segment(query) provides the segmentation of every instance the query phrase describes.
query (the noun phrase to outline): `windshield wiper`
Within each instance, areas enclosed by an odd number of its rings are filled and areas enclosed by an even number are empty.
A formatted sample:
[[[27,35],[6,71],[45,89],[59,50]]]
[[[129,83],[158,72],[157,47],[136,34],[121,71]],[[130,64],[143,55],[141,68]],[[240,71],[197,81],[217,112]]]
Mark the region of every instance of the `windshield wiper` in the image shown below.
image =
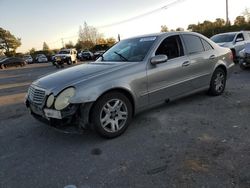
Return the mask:
[[[128,61],[128,59],[121,54],[115,51],[114,53],[118,55],[119,57],[125,61]]]

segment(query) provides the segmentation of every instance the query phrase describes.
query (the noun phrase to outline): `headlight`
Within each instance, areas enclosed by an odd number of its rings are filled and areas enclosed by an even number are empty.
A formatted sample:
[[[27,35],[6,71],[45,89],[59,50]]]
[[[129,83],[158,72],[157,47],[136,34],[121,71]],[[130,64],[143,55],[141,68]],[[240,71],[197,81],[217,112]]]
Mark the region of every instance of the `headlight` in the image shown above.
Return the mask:
[[[51,96],[50,94],[46,102],[46,106],[49,108],[53,105],[55,97],[53,95],[52,93]]]
[[[75,94],[75,90],[72,86],[71,88],[69,88],[60,93],[58,97],[56,98],[55,103],[55,109],[57,110],[61,110],[65,108],[69,105],[69,102],[70,98],[74,96]]]

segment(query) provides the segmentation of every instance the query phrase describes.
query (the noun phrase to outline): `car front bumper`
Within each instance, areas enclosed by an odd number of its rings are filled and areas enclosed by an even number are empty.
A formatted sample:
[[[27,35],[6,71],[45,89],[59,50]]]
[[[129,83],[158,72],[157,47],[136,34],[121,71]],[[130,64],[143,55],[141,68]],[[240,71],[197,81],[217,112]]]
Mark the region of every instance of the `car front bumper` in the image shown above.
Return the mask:
[[[45,112],[45,108],[42,106],[37,105],[26,99],[25,103],[27,108],[28,108],[32,116],[36,118],[36,119],[53,127],[58,128],[62,128],[69,125],[76,125],[78,122],[78,115],[79,105],[70,105],[65,109],[61,111],[57,111],[60,112],[60,118],[56,118],[48,117]]]

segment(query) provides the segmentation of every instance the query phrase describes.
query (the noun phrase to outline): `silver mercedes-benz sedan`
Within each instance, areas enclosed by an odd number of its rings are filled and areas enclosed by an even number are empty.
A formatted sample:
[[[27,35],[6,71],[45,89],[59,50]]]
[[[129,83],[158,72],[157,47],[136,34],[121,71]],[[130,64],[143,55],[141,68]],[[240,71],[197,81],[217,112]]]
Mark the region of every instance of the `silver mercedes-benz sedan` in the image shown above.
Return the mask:
[[[28,91],[26,98],[26,104],[33,116],[40,120],[44,120],[54,127],[60,128],[66,125],[76,126],[79,128],[90,128],[94,130],[102,136],[112,138],[119,136],[124,132],[130,123],[134,115],[141,111],[163,103],[169,101],[203,90],[208,90],[210,94],[216,96],[222,94],[226,85],[226,81],[229,76],[234,65],[233,60],[233,56],[230,49],[220,47],[209,39],[199,34],[190,32],[169,32],[163,33],[140,36],[120,41],[105,53],[95,62],[80,65],[57,72],[41,78],[33,82]]]

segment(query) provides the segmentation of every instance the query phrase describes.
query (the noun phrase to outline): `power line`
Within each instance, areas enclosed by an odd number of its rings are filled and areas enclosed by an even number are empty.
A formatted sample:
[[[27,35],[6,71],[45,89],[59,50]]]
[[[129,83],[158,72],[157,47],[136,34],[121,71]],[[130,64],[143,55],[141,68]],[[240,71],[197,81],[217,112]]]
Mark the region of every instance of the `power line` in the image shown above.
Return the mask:
[[[165,10],[175,5],[184,1],[186,0],[168,0],[169,3],[159,8],[153,10],[149,12],[144,13],[121,21],[112,23],[110,24],[105,25],[96,27],[97,29],[101,29],[110,27],[114,26],[119,25],[130,22],[134,20],[136,20],[143,17],[156,13],[156,12]],[[78,37],[78,35],[72,35],[74,36],[64,37],[60,38],[62,39],[55,40],[57,41],[46,43],[52,45],[53,45],[57,43],[61,43],[64,47],[64,40],[66,39],[70,39]]]
[[[153,10],[149,12],[144,13],[140,15],[132,17],[132,18],[127,19],[117,22],[116,22],[109,24],[101,26],[96,27],[99,29],[101,29],[111,27],[116,25],[120,25],[125,23],[130,22],[137,19],[153,14],[159,11],[165,10],[172,6],[173,6],[186,0],[175,0],[171,2],[170,3],[159,8]]]

